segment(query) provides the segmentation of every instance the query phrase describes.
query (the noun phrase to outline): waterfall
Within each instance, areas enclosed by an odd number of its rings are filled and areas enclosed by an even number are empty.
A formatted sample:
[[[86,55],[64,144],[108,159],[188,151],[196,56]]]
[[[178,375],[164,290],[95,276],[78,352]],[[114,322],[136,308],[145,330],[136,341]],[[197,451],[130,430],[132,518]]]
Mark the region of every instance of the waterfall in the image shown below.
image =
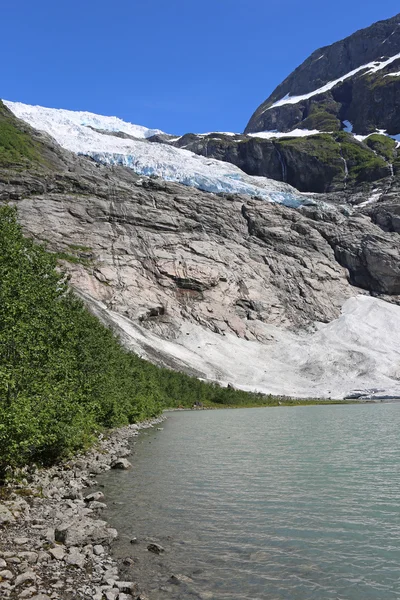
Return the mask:
[[[342,148],[340,146],[340,156],[344,164],[344,186],[346,189],[347,185],[347,180],[349,176],[349,173],[347,161],[344,157],[342,152]]]
[[[282,181],[286,183],[287,181],[287,168],[283,157],[279,149],[274,145],[276,151],[281,165],[282,173]]]

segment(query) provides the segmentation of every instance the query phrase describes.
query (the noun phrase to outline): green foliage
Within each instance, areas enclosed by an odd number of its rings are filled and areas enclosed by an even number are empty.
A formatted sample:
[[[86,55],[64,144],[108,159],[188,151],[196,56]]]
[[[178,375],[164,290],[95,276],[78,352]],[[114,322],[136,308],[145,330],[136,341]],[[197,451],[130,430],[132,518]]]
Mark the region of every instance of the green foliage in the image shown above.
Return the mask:
[[[40,161],[40,156],[35,143],[28,134],[18,127],[16,120],[10,112],[6,108],[0,100],[0,166],[19,165],[21,164],[26,165],[30,162],[36,162]]]
[[[59,251],[55,253],[55,255],[59,260],[63,260],[70,263],[75,264],[81,264],[86,266],[90,266],[91,264],[91,260],[85,256],[82,256],[80,252],[77,252],[73,254],[72,253]]]
[[[331,164],[335,161],[340,161],[340,148],[331,134],[325,133],[323,134],[317,134],[312,136],[291,138],[280,138],[278,144],[283,147],[292,147],[301,152],[316,158],[322,163],[327,164]]]
[[[378,180],[388,175],[388,170],[386,162],[381,156],[377,156],[372,149],[368,147],[365,143],[361,143],[356,140],[347,132],[341,132],[335,136],[336,141],[340,144],[341,151],[343,158],[347,161],[349,172],[349,177],[358,183],[364,181],[373,181]]]
[[[337,116],[339,107],[337,103],[333,101],[326,101],[324,102],[312,102],[310,108],[310,112],[306,119],[302,120],[302,128],[311,130],[314,129],[321,131],[331,132],[340,130],[340,121]]]
[[[392,163],[394,162],[396,155],[396,141],[392,139],[385,135],[374,134],[366,138],[365,143],[375,152],[389,162]]]
[[[99,430],[138,421],[157,415],[166,407],[191,406],[197,402],[206,405],[233,405],[240,406],[278,404],[278,399],[208,384],[181,373],[159,368],[123,349],[111,331],[102,325],[69,290],[67,278],[56,270],[57,256],[49,253],[41,246],[23,237],[14,209],[4,205],[0,210],[0,476],[8,466],[15,467],[31,462],[49,464],[89,445]]]

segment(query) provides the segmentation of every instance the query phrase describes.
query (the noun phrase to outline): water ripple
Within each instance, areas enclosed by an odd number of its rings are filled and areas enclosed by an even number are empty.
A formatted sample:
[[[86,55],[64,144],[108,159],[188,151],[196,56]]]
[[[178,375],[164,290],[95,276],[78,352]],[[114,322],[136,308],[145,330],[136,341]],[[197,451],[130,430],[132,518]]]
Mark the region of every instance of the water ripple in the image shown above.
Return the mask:
[[[132,573],[148,591],[151,599],[276,600],[392,600],[400,598],[400,450],[399,444],[400,404],[308,407],[185,413],[173,413],[162,431],[141,436],[136,448],[133,471],[125,474],[110,472],[103,476],[109,507],[106,517],[122,533],[116,552],[120,556],[134,553],[141,565]],[[145,552],[145,539],[158,539],[168,549],[162,558],[152,561]],[[190,577],[190,583],[180,586],[168,586],[168,575],[179,572]],[[133,550],[128,541],[133,535],[144,541]]]

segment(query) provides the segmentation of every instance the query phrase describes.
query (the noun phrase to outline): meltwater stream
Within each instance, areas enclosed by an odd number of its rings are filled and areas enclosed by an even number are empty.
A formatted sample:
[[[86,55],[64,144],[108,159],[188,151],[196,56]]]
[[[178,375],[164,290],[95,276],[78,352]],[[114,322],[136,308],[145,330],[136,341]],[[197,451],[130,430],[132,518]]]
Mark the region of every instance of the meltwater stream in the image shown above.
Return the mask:
[[[132,471],[108,473],[101,477],[108,505],[105,517],[121,534],[114,550],[117,557],[133,557],[134,561],[124,575],[138,582],[151,600],[189,599],[240,600],[392,600],[400,598],[400,404],[326,406],[171,413],[162,430],[142,433],[135,447]],[[161,544],[166,552],[158,556],[146,551],[151,540]],[[179,586],[169,582],[171,574],[188,577]],[[129,542],[134,538],[138,539],[137,545]]]

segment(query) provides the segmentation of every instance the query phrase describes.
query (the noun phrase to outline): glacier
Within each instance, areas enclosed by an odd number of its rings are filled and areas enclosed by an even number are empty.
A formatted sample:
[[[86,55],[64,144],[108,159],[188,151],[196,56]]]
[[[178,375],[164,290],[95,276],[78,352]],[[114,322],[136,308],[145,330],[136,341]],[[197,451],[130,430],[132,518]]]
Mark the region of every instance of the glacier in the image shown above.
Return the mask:
[[[296,208],[302,205],[316,202],[289,185],[266,178],[247,175],[239,168],[229,163],[197,155],[187,150],[160,143],[147,141],[149,137],[164,132],[128,123],[116,117],[101,116],[92,113],[49,108],[2,100],[13,114],[33,127],[50,135],[64,148],[77,154],[88,156],[101,163],[112,165],[118,165],[130,168],[140,175],[156,175],[168,181],[176,182],[212,193],[221,193],[244,194]],[[116,135],[123,133],[125,137]]]

